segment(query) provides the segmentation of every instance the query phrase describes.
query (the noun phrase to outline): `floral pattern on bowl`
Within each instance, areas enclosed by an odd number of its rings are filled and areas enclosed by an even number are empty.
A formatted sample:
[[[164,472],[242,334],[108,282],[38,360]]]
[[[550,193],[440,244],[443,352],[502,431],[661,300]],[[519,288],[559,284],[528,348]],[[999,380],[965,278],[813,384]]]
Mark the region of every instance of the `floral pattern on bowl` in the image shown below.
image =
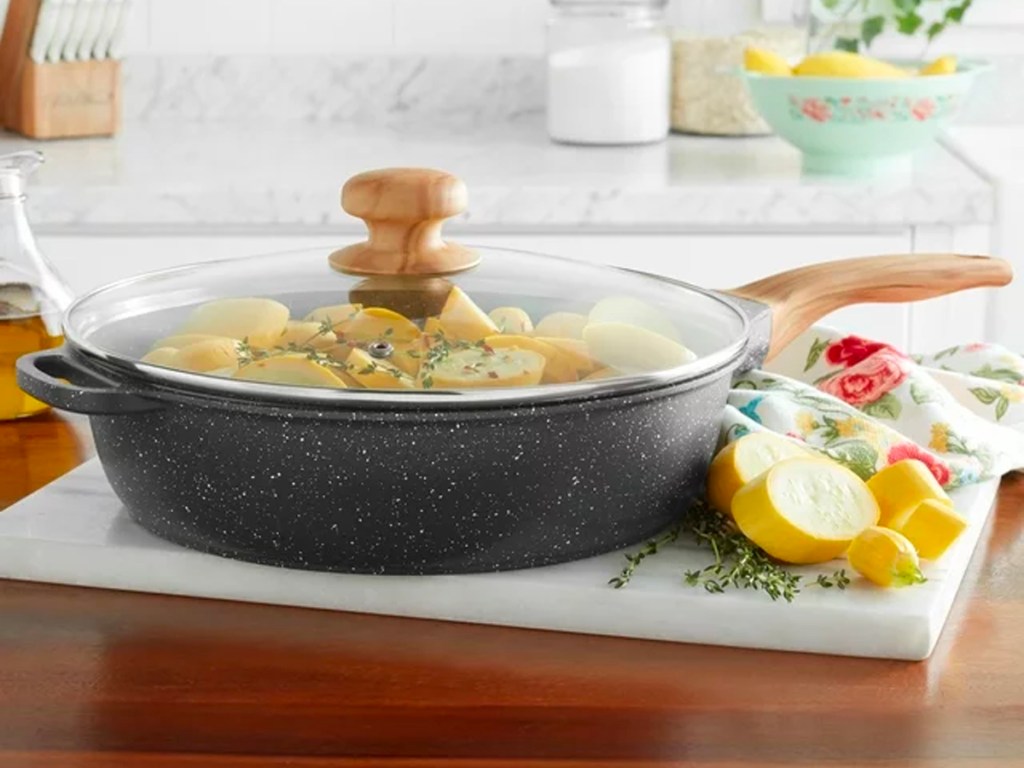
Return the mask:
[[[929,98],[891,97],[886,98],[850,97],[817,97],[803,98],[793,95],[789,95],[789,110],[791,118],[797,121],[810,121],[821,123],[858,124],[888,121],[902,123],[914,121],[921,122],[938,119],[944,119],[956,111],[959,105],[959,95],[950,94]]]

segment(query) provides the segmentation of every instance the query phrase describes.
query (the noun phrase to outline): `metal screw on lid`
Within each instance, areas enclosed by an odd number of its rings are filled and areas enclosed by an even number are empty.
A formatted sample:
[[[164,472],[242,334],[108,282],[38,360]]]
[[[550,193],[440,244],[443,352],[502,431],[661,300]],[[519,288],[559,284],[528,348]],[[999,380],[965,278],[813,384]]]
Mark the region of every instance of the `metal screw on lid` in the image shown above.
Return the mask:
[[[386,341],[377,341],[367,346],[367,351],[370,356],[377,359],[385,359],[391,356],[394,350],[392,344]]]

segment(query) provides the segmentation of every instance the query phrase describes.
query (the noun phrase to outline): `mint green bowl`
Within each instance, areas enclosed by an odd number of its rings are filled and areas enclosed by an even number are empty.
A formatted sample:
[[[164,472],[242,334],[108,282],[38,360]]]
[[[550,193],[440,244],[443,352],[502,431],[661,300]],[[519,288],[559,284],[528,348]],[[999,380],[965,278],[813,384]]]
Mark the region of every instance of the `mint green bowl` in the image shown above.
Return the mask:
[[[937,135],[961,109],[977,74],[989,68],[983,61],[960,61],[957,73],[949,75],[920,76],[903,79],[868,79],[773,76],[744,72],[753,101],[762,116],[778,135],[799,149],[804,155],[804,169],[809,172],[843,175],[871,174],[906,160],[911,154],[930,145]],[[900,66],[908,66],[907,62],[892,62]]]

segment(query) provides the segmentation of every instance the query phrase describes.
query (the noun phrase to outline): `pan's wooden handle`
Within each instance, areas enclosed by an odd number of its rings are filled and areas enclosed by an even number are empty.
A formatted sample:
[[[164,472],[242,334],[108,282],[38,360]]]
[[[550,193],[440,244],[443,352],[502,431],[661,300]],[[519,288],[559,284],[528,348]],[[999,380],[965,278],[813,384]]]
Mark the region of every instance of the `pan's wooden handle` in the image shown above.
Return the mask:
[[[443,171],[420,168],[390,168],[363,173],[350,178],[342,188],[341,203],[345,211],[364,220],[368,228],[369,240],[336,251],[330,255],[331,267],[346,273],[370,276],[434,276],[451,274],[475,267],[479,262],[479,255],[470,249],[441,238],[442,221],[464,211],[467,204],[467,188],[460,179]]]
[[[1006,261],[996,258],[951,254],[911,254],[857,258],[799,268],[754,282],[726,293],[767,304],[772,309],[772,334],[767,358],[770,359],[801,333],[829,313],[852,304],[905,302],[922,300],[973,288],[1003,286],[1013,279],[1012,267]]]

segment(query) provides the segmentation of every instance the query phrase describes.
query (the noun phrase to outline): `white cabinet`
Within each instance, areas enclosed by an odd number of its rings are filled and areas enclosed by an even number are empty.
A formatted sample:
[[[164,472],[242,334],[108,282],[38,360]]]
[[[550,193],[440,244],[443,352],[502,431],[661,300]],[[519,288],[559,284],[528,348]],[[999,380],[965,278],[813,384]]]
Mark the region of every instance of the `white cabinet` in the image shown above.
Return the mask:
[[[452,236],[468,244],[543,252],[589,262],[613,264],[664,275],[710,288],[732,288],[778,272],[810,264],[864,255],[950,250],[957,246],[971,252],[987,253],[988,229],[957,231],[941,227],[925,231],[897,230],[872,234],[691,234],[669,235],[637,234],[461,234],[453,231]],[[51,235],[40,238],[40,246],[78,293],[139,273],[197,262],[308,248],[323,248],[325,257],[334,248],[360,238],[359,234],[306,236],[92,237]],[[826,322],[847,331],[921,350],[986,336],[986,292],[975,293],[913,305],[867,305],[848,308],[826,318]]]

